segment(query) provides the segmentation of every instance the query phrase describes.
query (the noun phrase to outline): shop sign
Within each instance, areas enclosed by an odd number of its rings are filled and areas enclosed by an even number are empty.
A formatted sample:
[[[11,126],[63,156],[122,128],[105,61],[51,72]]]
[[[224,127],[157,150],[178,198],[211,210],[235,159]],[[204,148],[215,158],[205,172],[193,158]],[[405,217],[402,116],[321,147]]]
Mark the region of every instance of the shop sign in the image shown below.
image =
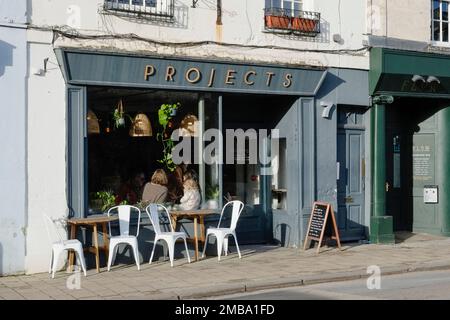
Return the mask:
[[[276,94],[311,96],[316,94],[326,74],[326,70],[318,69],[306,69],[276,66],[256,65],[250,65],[222,62],[215,62],[200,60],[194,60],[138,56],[80,51],[70,51],[58,50],[57,55],[62,62],[63,72],[68,83],[79,85],[108,85],[134,87],[142,87],[187,90]]]

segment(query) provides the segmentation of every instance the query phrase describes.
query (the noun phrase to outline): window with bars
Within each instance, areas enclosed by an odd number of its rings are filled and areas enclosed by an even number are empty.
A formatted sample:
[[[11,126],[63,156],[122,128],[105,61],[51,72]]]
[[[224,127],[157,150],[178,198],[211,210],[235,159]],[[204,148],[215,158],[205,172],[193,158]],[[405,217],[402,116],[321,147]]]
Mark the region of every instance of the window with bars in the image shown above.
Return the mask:
[[[432,41],[445,43],[449,44],[449,1],[443,0],[432,0],[432,17],[431,21],[432,25],[431,27],[432,31],[431,37]]]
[[[265,24],[265,30],[269,32],[292,33],[304,36],[315,36],[320,33],[320,13],[309,11],[303,11],[304,4],[304,0],[265,0],[264,16]]]
[[[303,0],[265,0],[265,6],[266,10],[268,8],[281,9],[286,15],[290,16],[294,16],[295,12],[297,11],[301,11],[303,8]]]
[[[168,17],[174,17],[174,0],[105,0],[104,4],[105,10],[110,10],[130,13],[148,15]]]

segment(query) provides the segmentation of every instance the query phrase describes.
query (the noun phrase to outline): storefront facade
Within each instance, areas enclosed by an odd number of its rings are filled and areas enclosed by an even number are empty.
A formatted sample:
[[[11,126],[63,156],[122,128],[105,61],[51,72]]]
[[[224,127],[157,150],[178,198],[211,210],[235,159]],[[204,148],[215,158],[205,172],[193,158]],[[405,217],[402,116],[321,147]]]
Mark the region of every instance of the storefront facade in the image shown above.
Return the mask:
[[[423,232],[448,236],[450,227],[449,214],[449,188],[450,178],[448,165],[450,150],[448,142],[450,118],[449,99],[449,60],[447,55],[375,48],[371,52],[370,91],[373,98],[372,125],[373,165],[373,216],[371,220],[371,240],[375,242],[393,242],[393,231]]]
[[[367,81],[367,72],[347,69],[301,68],[286,66],[245,64],[232,62],[169,58],[124,54],[86,51],[62,48],[55,50],[67,84],[68,140],[68,202],[73,216],[82,216],[90,213],[89,193],[97,190],[89,190],[89,138],[86,119],[88,109],[94,108],[90,95],[95,94],[95,87],[112,88],[122,94],[126,90],[155,90],[145,103],[149,106],[163,94],[166,103],[175,103],[174,97],[180,99],[182,105],[193,104],[192,112],[200,119],[200,135],[212,127],[224,133],[228,130],[267,130],[269,134],[277,128],[277,151],[271,152],[274,142],[258,143],[259,161],[257,165],[248,164],[249,153],[245,157],[245,164],[227,163],[228,144],[223,142],[221,147],[223,163],[218,163],[215,170],[203,162],[197,166],[203,191],[211,181],[219,186],[219,204],[223,204],[225,195],[230,194],[247,205],[238,228],[238,238],[243,243],[266,243],[275,241],[285,246],[297,246],[301,244],[313,201],[318,200],[331,202],[336,209],[342,233],[350,239],[361,239],[367,236],[367,201],[365,195],[366,176],[361,168],[369,165],[365,151],[368,137],[363,133],[368,121],[365,117],[368,101],[364,85]],[[151,107],[139,109],[147,113],[156,131],[157,121]],[[209,142],[201,139],[197,151],[200,159]],[[352,151],[338,153],[338,144],[346,150],[345,146],[352,146]],[[262,154],[271,157],[272,161],[261,163]],[[352,191],[361,194],[350,201]],[[358,158],[351,158],[356,149]],[[338,193],[338,181],[343,185]],[[348,168],[352,168],[357,164],[350,175]],[[218,177],[214,182],[211,173]],[[207,119],[214,118],[212,124]]]

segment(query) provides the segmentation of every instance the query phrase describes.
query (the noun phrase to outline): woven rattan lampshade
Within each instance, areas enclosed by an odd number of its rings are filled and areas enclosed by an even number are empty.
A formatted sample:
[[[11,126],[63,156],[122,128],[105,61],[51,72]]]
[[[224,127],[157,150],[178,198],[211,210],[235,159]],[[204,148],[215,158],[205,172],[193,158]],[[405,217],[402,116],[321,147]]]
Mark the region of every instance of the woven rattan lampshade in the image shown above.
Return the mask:
[[[195,115],[189,114],[188,113],[183,119],[180,124],[180,135],[183,136],[191,136],[195,137],[198,136],[198,127],[199,123],[198,119]]]
[[[150,121],[146,115],[142,113],[138,113],[135,117],[133,121],[133,124],[130,129],[129,134],[130,136],[135,137],[151,137],[152,135],[152,129]]]
[[[89,109],[87,115],[88,133],[89,134],[98,134],[100,133],[100,129],[99,122],[97,117],[93,111]]]

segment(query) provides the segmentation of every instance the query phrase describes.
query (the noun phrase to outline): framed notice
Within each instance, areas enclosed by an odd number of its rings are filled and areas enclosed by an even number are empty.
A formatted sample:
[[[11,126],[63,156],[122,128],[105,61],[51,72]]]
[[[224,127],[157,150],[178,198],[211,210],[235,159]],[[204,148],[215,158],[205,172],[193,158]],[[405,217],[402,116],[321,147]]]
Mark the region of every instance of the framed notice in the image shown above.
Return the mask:
[[[309,242],[313,240],[318,242],[317,254],[320,252],[320,248],[324,240],[331,239],[335,239],[340,250],[341,248],[340,239],[337,226],[336,221],[333,210],[331,204],[318,202],[314,202],[305,239],[304,244],[304,249],[305,251]]]

